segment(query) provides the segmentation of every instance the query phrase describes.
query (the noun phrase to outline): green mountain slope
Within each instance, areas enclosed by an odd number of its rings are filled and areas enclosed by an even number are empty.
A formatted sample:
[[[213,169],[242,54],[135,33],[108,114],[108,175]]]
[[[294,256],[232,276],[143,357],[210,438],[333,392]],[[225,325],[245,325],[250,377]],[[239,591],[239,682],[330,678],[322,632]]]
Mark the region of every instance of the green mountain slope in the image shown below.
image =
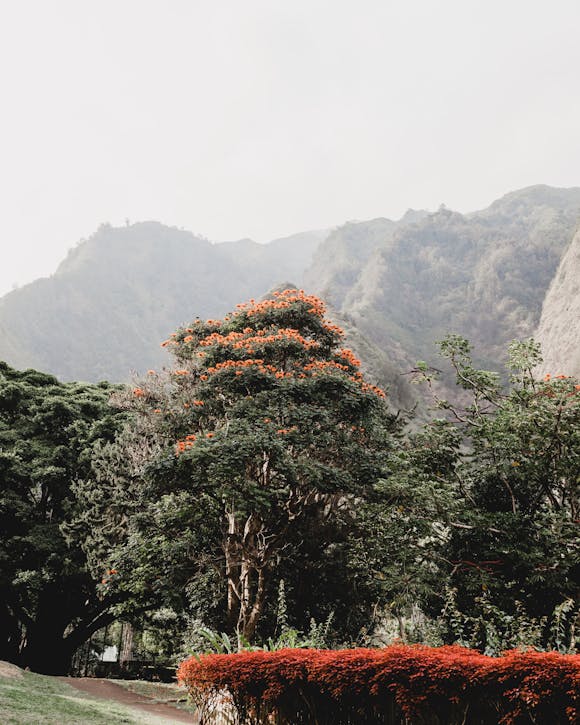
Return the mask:
[[[580,217],[580,189],[559,189],[537,186],[508,194],[483,211],[464,215],[443,208],[433,214],[421,215],[414,223],[385,227],[377,238],[377,221],[357,224],[356,232],[362,254],[344,254],[354,231],[350,225],[335,231],[320,247],[313,261],[313,268],[318,265],[323,247],[328,259],[339,259],[340,263],[317,283],[313,278],[312,290],[324,293],[328,290],[341,311],[349,314],[358,330],[383,351],[391,362],[408,369],[417,359],[434,360],[434,342],[449,332],[458,332],[472,340],[479,355],[479,362],[491,368],[496,368],[509,340],[533,335],[539,321],[544,297]]]
[[[307,232],[264,246],[248,240],[224,244],[213,244],[188,232],[153,222],[147,222],[119,228],[104,225],[89,239],[73,249],[52,277],[39,280],[0,298],[0,358],[19,368],[33,367],[50,372],[65,380],[127,380],[132,370],[142,371],[163,363],[166,355],[158,345],[178,325],[196,316],[207,317],[222,315],[241,300],[262,294],[282,279],[291,278],[299,284],[304,270],[324,232]]]
[[[315,290],[336,308],[342,307],[349,292],[357,280],[362,268],[377,248],[388,249],[397,230],[415,223],[428,216],[428,212],[410,210],[398,221],[382,218],[361,222],[349,222],[331,232],[316,250],[312,263],[305,273],[305,286],[309,289]]]

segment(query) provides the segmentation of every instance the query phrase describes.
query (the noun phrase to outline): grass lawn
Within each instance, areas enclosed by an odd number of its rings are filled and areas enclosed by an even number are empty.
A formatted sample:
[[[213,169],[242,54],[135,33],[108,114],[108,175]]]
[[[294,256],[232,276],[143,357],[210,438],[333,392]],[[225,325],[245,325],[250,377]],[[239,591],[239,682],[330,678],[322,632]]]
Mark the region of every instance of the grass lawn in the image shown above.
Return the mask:
[[[93,698],[76,690],[56,678],[24,672],[18,676],[8,677],[0,677],[0,724],[5,725],[133,725],[167,725],[167,721],[143,711],[137,711],[121,704]]]

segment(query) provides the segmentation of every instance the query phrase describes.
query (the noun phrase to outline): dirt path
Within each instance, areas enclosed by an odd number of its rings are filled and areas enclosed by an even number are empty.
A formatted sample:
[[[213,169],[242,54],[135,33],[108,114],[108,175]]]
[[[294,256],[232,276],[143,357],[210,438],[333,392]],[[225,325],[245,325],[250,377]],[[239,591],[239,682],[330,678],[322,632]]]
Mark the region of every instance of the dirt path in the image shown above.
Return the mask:
[[[77,689],[92,696],[120,703],[131,708],[147,712],[160,718],[165,719],[167,723],[183,723],[198,724],[198,720],[195,715],[175,708],[170,705],[156,702],[149,698],[129,691],[121,686],[105,679],[61,677],[59,679]]]

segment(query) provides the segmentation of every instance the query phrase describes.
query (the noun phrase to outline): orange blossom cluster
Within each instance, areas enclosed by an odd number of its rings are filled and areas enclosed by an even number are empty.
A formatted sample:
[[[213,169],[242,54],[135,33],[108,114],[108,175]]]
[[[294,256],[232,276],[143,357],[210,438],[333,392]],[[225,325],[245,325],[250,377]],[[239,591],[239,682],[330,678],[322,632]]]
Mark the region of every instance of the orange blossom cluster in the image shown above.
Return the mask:
[[[285,309],[290,307],[293,303],[300,302],[308,305],[308,312],[322,318],[325,312],[325,306],[322,300],[314,295],[308,295],[303,290],[287,289],[280,292],[273,292],[274,299],[270,299],[259,301],[252,299],[247,303],[241,303],[236,306],[240,313],[242,312],[250,317],[268,311],[276,309]]]
[[[243,332],[231,332],[225,336],[218,333],[213,333],[200,341],[200,346],[223,345],[229,345],[236,349],[244,349],[252,355],[255,345],[265,344],[288,340],[301,344],[305,349],[309,349],[320,346],[316,340],[308,340],[301,335],[298,330],[291,328],[281,328],[275,333],[268,334],[263,330],[258,330],[255,335],[248,337],[245,335],[251,335],[255,331],[251,328],[245,328]]]

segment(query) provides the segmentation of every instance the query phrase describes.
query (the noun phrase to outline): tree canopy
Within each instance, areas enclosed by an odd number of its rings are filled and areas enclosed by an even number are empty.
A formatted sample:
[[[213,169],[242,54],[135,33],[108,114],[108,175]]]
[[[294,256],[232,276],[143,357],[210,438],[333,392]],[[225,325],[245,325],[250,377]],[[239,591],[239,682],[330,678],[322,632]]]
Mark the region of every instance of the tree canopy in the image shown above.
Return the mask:
[[[386,405],[384,392],[364,379],[354,354],[342,346],[343,331],[326,319],[322,301],[294,288],[274,293],[267,299],[242,304],[222,320],[196,320],[188,327],[181,328],[165,343],[175,355],[176,367],[164,373],[151,372],[131,393],[129,405],[136,417],[132,448],[141,448],[143,440],[156,441],[141,469],[149,484],[141,495],[142,513],[134,520],[144,542],[153,519],[159,539],[156,549],[164,551],[164,568],[181,557],[182,576],[189,576],[189,583],[215,577],[226,626],[248,640],[255,636],[267,597],[276,590],[284,562],[301,555],[305,532],[317,529],[322,549],[318,556],[330,560],[343,535],[336,531],[355,503],[371,493],[377,480],[386,475],[385,461],[395,423]]]
[[[93,451],[101,444],[113,440],[124,414],[109,407],[108,401],[114,388],[108,385],[61,384],[54,377],[31,370],[19,372],[0,362],[0,529],[2,533],[0,548],[0,587],[3,593],[0,605],[0,658],[17,662],[39,672],[65,672],[73,653],[91,634],[112,619],[111,610],[114,600],[101,596],[99,573],[91,575],[80,540],[73,535],[66,535],[64,527],[78,515],[73,489],[76,481],[90,474]]]

